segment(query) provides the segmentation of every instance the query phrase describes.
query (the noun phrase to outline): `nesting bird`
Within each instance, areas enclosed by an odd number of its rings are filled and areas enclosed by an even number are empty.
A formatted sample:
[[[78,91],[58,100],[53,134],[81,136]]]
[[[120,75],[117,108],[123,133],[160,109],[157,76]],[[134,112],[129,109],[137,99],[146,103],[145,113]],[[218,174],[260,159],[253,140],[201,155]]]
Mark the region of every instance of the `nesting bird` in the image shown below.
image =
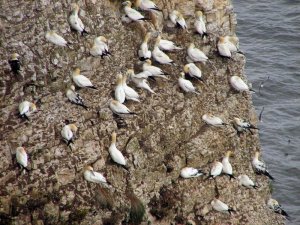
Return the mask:
[[[149,0],[136,0],[135,5],[137,7],[145,11],[161,11],[158,7],[153,1]]]
[[[174,62],[173,60],[169,58],[169,56],[159,49],[160,41],[161,40],[160,36],[158,37],[157,37],[154,48],[152,52],[152,56],[154,59],[156,61],[161,64],[166,64],[170,65],[175,63]]]
[[[129,77],[135,84],[138,88],[141,88],[147,90],[153,94],[155,94],[155,93],[151,88],[149,85],[148,81],[143,77],[138,77],[135,75],[133,70],[132,69],[128,69],[127,74]],[[148,75],[151,75],[149,72]]]
[[[125,105],[121,103],[116,100],[111,100],[110,104],[109,105],[110,108],[113,113],[117,115],[128,114],[137,114],[135,113],[130,111]]]
[[[286,210],[283,210],[281,205],[279,204],[277,200],[270,198],[267,203],[267,206],[271,209],[276,213],[280,214],[286,217],[287,218],[289,218],[289,215],[284,211]]]
[[[231,58],[232,55],[227,43],[225,41],[224,37],[219,37],[219,40],[217,45],[218,51],[220,56],[227,58]]]
[[[16,150],[16,159],[22,170],[24,170],[24,174],[26,169],[28,171],[30,170],[27,168],[28,164],[28,156],[25,150],[26,149],[22,147],[18,147]]]
[[[229,49],[231,53],[235,53],[236,52],[242,54],[244,53],[240,51],[238,47],[239,42],[238,37],[234,36],[225,36],[224,39],[225,43],[226,41],[227,46]]]
[[[36,111],[37,111],[37,108],[35,104],[31,102],[27,101],[24,101],[20,103],[18,108],[19,110],[19,115],[21,118],[25,118],[25,119],[29,120],[29,116]]]
[[[180,74],[179,80],[178,78],[178,83],[181,89],[188,93],[189,92],[196,93],[194,94],[200,95],[200,92],[196,90],[197,89],[193,86],[192,82],[186,79],[185,80],[185,75],[182,71]]]
[[[136,10],[132,8],[131,9],[132,3],[130,1],[126,1],[121,4],[124,5],[125,5],[124,9],[126,16],[130,18],[131,20],[136,21],[140,21],[149,20],[145,18],[141,13]]]
[[[125,101],[125,97],[126,97],[123,84],[123,78],[122,74],[118,74],[117,77],[117,83],[115,87],[115,99],[121,103],[124,103]]]
[[[157,38],[159,38],[159,47],[158,45],[159,49],[161,49],[163,51],[169,51],[180,50],[183,48],[176,46],[177,45],[173,42],[168,40],[163,39],[162,40],[160,35],[159,34]]]
[[[235,76],[231,76],[230,81],[231,86],[237,91],[241,92],[245,91],[249,91],[249,90],[253,92],[255,92],[254,90],[249,88],[247,84],[239,77],[234,75]]]
[[[232,214],[230,213],[235,212],[235,210],[234,210],[226,204],[219,200],[220,199],[215,198],[211,203],[212,206],[214,210],[224,213],[227,213]]]
[[[238,178],[240,186],[241,185],[248,188],[253,188],[255,189],[259,187],[248,177],[249,176],[242,174],[244,175],[240,175]]]
[[[214,116],[210,114],[204,114],[202,117],[203,120],[206,124],[214,126],[220,126],[227,125],[227,124],[223,122],[223,120],[219,117]]]
[[[193,63],[189,63],[184,66],[184,72],[187,78],[188,75],[188,78],[194,78],[199,80],[203,82],[205,81],[202,78],[202,73],[200,69]]]
[[[212,166],[210,172],[209,176],[205,179],[215,178],[220,175],[221,175],[223,168],[223,164],[221,162],[215,161]]]
[[[126,162],[125,158],[119,149],[117,149],[116,144],[116,132],[113,132],[111,136],[112,140],[111,139],[111,144],[109,148],[109,153],[113,161],[118,164],[125,168],[127,170],[126,166]]]
[[[78,129],[76,125],[74,124],[68,124],[64,126],[61,131],[61,135],[63,139],[67,144],[68,147],[72,142],[73,144],[74,137],[75,139],[75,135]]]
[[[48,31],[45,36],[46,40],[47,40],[52,43],[59,46],[64,47],[68,46],[70,43],[66,41],[63,37],[59,35],[54,31]]]
[[[184,19],[182,14],[178,11],[177,10],[173,10],[169,15],[169,17],[172,23],[176,26],[183,29],[187,29],[187,27],[185,19]]]
[[[83,88],[88,88],[97,89],[88,78],[83,75],[80,74],[80,70],[81,69],[77,68],[73,71],[72,76],[73,81],[78,87]]]
[[[267,169],[267,168],[266,164],[262,161],[261,162],[258,158],[260,154],[259,152],[255,152],[255,154],[252,160],[252,166],[256,174],[261,175],[261,174],[266,176],[270,178],[271,180],[275,180],[274,179],[270,174]]]
[[[81,106],[87,110],[89,108],[84,104],[84,100],[80,97],[79,92],[78,94],[75,90],[75,86],[73,85],[72,85],[66,89],[66,95],[69,101],[74,104]]]
[[[198,177],[206,174],[200,169],[198,169],[191,167],[183,167],[185,168],[181,169],[180,176],[183,178],[193,178]]]
[[[207,33],[206,26],[203,19],[203,15],[202,11],[197,11],[196,14],[196,19],[194,23],[194,25],[196,32],[200,34],[202,38],[205,36],[207,36]]]
[[[16,53],[14,53],[11,55],[11,59],[8,60],[9,64],[11,68],[11,71],[15,74],[19,74],[21,69],[21,65],[19,59],[20,55]]]
[[[249,131],[253,136],[253,131],[252,133],[251,129],[255,129],[258,130],[258,128],[251,124],[251,123],[239,118],[235,117],[233,120],[233,125],[235,129],[237,132],[237,133],[239,137],[241,133],[245,131]]]
[[[72,29],[81,33],[81,35],[88,34],[82,21],[79,17],[79,8],[78,4],[74,3],[72,3],[72,10],[70,15],[68,19],[69,24],[71,28]]]
[[[196,48],[194,43],[191,43],[188,48],[187,51],[188,56],[191,61],[194,62],[205,62],[209,59],[208,58],[200,49]]]
[[[231,180],[232,178],[236,179],[235,178],[233,175],[232,167],[229,161],[229,157],[230,157],[232,153],[231,151],[227,151],[223,159],[222,158],[223,172],[224,174],[229,176]]]
[[[101,173],[97,172],[94,171],[93,167],[89,166],[85,166],[84,171],[84,176],[85,180],[88,180],[86,181],[96,183],[107,185],[107,181],[106,179]]]
[[[142,69],[143,67],[143,71],[149,72],[153,77],[158,76],[158,77],[162,77],[167,78],[163,75],[165,74],[162,70],[161,68],[157,67],[152,65],[152,61],[149,59],[147,59],[143,64]]]
[[[140,102],[139,98],[139,94],[132,88],[128,86],[126,82],[127,81],[127,77],[126,73],[123,77],[122,83],[125,94],[126,101],[127,100],[131,100],[133,101]]]
[[[138,51],[138,55],[140,60],[143,61],[147,59],[150,59],[152,54],[151,53],[151,52],[148,47],[148,43],[151,36],[151,34],[149,31],[145,36],[142,44],[141,45],[139,50]]]
[[[111,55],[111,54],[108,47],[107,43],[107,39],[103,36],[99,36],[94,39],[94,42],[92,48],[90,50],[90,54],[96,57],[98,56],[102,56],[100,57],[103,58],[106,56],[110,57]]]

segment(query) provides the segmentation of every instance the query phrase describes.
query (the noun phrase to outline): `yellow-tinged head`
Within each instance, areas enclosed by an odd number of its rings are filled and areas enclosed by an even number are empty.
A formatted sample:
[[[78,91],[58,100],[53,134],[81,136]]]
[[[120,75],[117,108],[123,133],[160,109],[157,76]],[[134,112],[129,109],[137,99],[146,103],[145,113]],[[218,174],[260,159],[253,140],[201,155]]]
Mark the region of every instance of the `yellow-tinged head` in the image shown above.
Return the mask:
[[[122,74],[118,74],[117,77],[117,84],[119,84],[117,85],[122,84],[123,78]]]
[[[185,74],[186,73],[182,72],[180,73],[180,77],[185,78]]]
[[[37,109],[36,105],[34,103],[30,103],[30,107],[32,112],[36,111]]]
[[[75,68],[74,72],[73,70],[73,75],[80,75],[80,68]]]
[[[229,157],[228,158],[233,154],[232,151],[227,151],[225,155],[225,157]]]
[[[190,68],[189,64],[186,64],[184,67],[184,71],[185,73],[189,73]]]
[[[128,69],[126,73],[128,75],[130,75],[128,76],[134,75],[134,70],[132,69]]]
[[[72,3],[71,6],[71,10],[77,12],[79,11],[79,5],[76,3]]]
[[[86,165],[84,168],[84,170],[93,171],[93,167],[89,165]]]
[[[26,154],[25,148],[23,147],[17,147],[16,152],[17,152],[21,154]]]
[[[76,125],[74,124],[70,124],[68,125],[73,132],[76,133],[78,129]]]
[[[258,159],[260,155],[260,152],[256,151],[254,155],[254,158]]]
[[[96,41],[101,41],[106,43],[107,41],[107,39],[103,36],[98,36],[100,37],[96,37],[95,40]]]
[[[156,38],[155,45],[156,46],[158,46],[161,40],[161,36],[159,36]]]
[[[118,101],[113,99],[112,101],[111,99],[111,104],[115,105],[116,106],[120,103]]]
[[[235,124],[239,124],[240,122],[240,118],[235,117],[234,116],[233,121]]]
[[[11,55],[11,59],[14,60],[18,60],[19,56],[20,57],[18,53],[14,53]]]
[[[71,90],[75,91],[75,87],[76,86],[72,85],[70,87]]]
[[[112,143],[116,143],[116,132],[113,132],[111,136],[112,140]]]
[[[201,11],[197,11],[196,14],[197,17],[202,17],[203,16],[203,12]]]
[[[129,7],[133,6],[132,5],[131,1],[126,1],[121,4]]]
[[[152,35],[151,32],[147,32],[144,38],[144,42],[148,42]]]
[[[123,76],[122,83],[125,84],[126,84],[127,78],[127,74],[124,74]]]
[[[225,44],[225,38],[222,36],[220,36],[219,39],[219,43],[223,44],[224,42]]]
[[[145,63],[149,64],[147,65],[152,65],[152,61],[149,59],[145,60]]]
[[[195,48],[195,44],[194,43],[190,43],[189,48]]]

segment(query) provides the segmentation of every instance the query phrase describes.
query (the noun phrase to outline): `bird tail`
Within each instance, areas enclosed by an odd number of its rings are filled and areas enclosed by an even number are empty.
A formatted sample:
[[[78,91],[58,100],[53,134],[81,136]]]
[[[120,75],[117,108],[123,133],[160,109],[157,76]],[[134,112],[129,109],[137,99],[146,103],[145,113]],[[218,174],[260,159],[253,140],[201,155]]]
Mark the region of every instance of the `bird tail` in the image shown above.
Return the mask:
[[[211,175],[207,176],[204,180],[205,181],[211,178],[213,178],[213,175]]]
[[[94,86],[88,86],[88,88],[94,89],[98,89]]]
[[[228,211],[231,216],[233,212],[237,212],[236,211],[229,207]]]
[[[272,180],[275,180],[273,176],[271,176],[271,174],[267,171],[266,170],[264,174]]]
[[[71,143],[74,143],[72,139],[70,140],[68,140],[67,145],[68,146],[70,146]]]
[[[255,90],[251,88],[248,90],[252,92],[255,93]]]
[[[209,36],[208,35],[205,31],[202,35],[202,40],[205,36]]]
[[[142,21],[150,21],[152,19],[148,18],[142,18],[138,20]]]
[[[81,36],[83,36],[85,34],[89,35],[87,34],[89,34],[85,29],[81,32]]]

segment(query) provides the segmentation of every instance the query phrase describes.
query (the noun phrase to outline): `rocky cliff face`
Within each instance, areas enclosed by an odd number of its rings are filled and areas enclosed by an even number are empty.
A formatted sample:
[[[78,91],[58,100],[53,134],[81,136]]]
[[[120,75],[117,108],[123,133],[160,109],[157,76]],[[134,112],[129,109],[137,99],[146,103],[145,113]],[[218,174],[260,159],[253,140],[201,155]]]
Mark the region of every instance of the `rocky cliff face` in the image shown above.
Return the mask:
[[[70,1],[14,1],[1,1],[0,24],[1,63],[0,80],[1,93],[0,142],[1,149],[0,172],[0,224],[179,224],[283,224],[282,220],[266,208],[265,202],[271,193],[267,178],[254,175],[250,162],[253,152],[260,149],[257,133],[244,135],[239,138],[231,126],[220,128],[206,126],[200,117],[205,113],[212,113],[230,122],[234,115],[257,122],[250,95],[232,92],[228,82],[230,75],[244,76],[245,57],[241,55],[235,55],[233,60],[222,59],[215,53],[217,36],[235,34],[236,21],[230,0],[166,1],[157,1],[160,8],[164,9],[162,14],[158,13],[157,20],[145,23],[122,23],[121,18],[122,9],[120,1],[96,0],[78,1],[81,8],[80,15],[90,34],[83,37],[70,31],[67,19],[70,8]],[[186,61],[186,49],[169,54],[178,66],[160,66],[170,75],[170,81],[160,80],[149,83],[157,94],[151,94],[143,90],[138,90],[142,97],[141,103],[129,102],[125,104],[139,115],[125,118],[126,127],[118,129],[116,121],[108,107],[108,101],[112,98],[116,75],[133,67],[138,70],[137,50],[147,30],[162,30],[162,36],[185,48],[192,41],[210,57],[211,63],[200,65],[206,84],[194,82],[202,95],[184,94],[178,87],[177,81],[179,73]],[[259,190],[249,190],[239,186],[237,181],[224,176],[217,178],[217,184],[221,199],[237,211],[231,216],[214,211],[209,204],[215,195],[215,182],[199,178],[183,180],[179,175],[181,168],[187,166],[201,167],[208,172],[212,161],[223,157],[227,150],[232,150],[235,157],[231,160],[235,174],[247,174],[259,183]],[[65,96],[65,87],[71,83],[70,73],[76,67],[80,67],[85,75],[91,79],[97,90],[83,89],[79,91],[89,107],[88,111],[69,103]],[[102,35],[109,39],[109,44],[113,57],[109,59],[95,58],[89,55],[89,49],[94,37]],[[127,158],[129,167],[128,172],[111,161],[108,151],[112,131],[117,131],[117,146]],[[60,131],[66,119],[75,122],[80,129],[71,151],[61,139]],[[97,171],[102,172],[111,183],[111,188],[86,182],[83,177],[83,166],[90,164]],[[190,28],[188,33],[168,26],[167,15],[173,8],[183,12]],[[192,33],[195,10],[203,10],[207,23],[209,37],[204,39]],[[32,116],[29,122],[21,120],[16,116],[18,104],[24,100],[37,102],[39,111]],[[15,150],[18,146],[24,146],[29,155],[31,171],[25,175],[20,173],[16,163]],[[72,43],[70,48],[57,47],[46,41],[44,36],[48,25]],[[12,52],[20,53],[23,66],[22,77],[15,77],[10,71],[7,60]]]

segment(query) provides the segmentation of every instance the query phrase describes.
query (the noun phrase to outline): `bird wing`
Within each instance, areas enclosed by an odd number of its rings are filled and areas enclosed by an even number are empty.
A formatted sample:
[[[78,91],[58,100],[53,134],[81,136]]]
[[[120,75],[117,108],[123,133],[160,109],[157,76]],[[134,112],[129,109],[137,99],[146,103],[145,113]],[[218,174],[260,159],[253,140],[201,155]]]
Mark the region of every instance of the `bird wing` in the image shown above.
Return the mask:
[[[76,81],[74,80],[75,83],[79,85],[77,86],[85,87],[89,87],[93,86],[93,85],[90,80],[86,77],[82,75],[77,75],[79,76],[75,77]]]
[[[143,18],[145,17],[140,13],[134,9],[133,9],[129,7],[125,7],[125,12],[128,17],[133,20],[139,20]]]

